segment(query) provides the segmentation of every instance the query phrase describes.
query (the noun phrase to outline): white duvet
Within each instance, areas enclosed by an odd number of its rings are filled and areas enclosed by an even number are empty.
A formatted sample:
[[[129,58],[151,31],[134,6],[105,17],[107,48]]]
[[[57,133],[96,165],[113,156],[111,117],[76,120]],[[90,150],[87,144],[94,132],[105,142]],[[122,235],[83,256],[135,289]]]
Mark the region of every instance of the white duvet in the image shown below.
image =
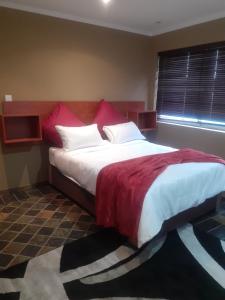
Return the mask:
[[[197,206],[205,201],[206,199],[216,195],[225,190],[225,165],[214,163],[187,163],[169,166],[153,183],[149,189],[145,197],[139,225],[138,236],[138,246],[140,247],[146,242],[153,238],[160,230],[164,221],[189,208]],[[95,196],[97,176],[100,170],[104,167],[112,163],[147,155],[175,151],[176,149],[155,144],[144,141],[133,141],[122,144],[113,144],[106,142],[104,146],[93,147],[67,152],[61,149],[51,148],[49,152],[50,158],[50,163],[56,167],[66,176],[75,181]]]

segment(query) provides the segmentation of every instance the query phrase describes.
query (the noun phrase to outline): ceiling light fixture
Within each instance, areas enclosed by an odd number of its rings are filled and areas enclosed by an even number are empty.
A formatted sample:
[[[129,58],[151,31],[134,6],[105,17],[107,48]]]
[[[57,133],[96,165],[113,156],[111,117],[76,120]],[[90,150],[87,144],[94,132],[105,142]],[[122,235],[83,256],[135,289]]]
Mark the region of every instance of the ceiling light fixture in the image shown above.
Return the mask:
[[[102,1],[105,5],[110,4],[108,3],[112,0],[102,0]]]

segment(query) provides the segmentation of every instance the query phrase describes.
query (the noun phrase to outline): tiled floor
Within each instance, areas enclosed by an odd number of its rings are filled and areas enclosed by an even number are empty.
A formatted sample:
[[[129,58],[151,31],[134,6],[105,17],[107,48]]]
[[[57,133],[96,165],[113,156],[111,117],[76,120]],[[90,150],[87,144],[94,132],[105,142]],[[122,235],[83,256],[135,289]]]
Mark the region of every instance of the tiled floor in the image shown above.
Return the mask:
[[[90,216],[73,202],[48,185],[38,185],[40,186],[7,191],[0,193],[0,270],[5,269],[13,265],[49,251],[61,245],[77,239],[96,230],[94,223],[94,218]]]
[[[225,199],[223,199],[222,203],[221,201],[219,212],[213,212],[198,219],[193,222],[193,225],[198,228],[198,229],[209,233],[225,241]]]
[[[30,187],[0,192],[0,271],[11,266],[47,252],[64,244],[75,240],[81,237],[98,230],[94,223],[94,218],[90,216],[73,202],[47,184],[34,187]],[[206,231],[224,240],[225,240],[225,200],[221,207],[221,212],[218,214],[213,214],[202,217],[194,222],[194,226],[198,227],[201,230]]]

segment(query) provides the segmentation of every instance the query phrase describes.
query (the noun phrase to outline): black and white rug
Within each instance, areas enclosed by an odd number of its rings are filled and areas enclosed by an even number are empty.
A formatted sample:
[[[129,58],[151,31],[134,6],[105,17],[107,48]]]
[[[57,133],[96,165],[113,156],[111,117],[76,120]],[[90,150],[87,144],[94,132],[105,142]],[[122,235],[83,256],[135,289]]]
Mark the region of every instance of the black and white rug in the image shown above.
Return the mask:
[[[182,299],[193,300],[197,299],[218,300],[225,300],[225,242],[198,230],[188,224],[176,231],[171,232],[165,237],[150,243],[138,251],[134,249],[119,235],[115,232],[110,230],[104,230],[66,245],[41,256],[32,259],[28,262],[18,265],[0,273],[0,299],[27,300],[106,299],[168,299],[175,300]]]

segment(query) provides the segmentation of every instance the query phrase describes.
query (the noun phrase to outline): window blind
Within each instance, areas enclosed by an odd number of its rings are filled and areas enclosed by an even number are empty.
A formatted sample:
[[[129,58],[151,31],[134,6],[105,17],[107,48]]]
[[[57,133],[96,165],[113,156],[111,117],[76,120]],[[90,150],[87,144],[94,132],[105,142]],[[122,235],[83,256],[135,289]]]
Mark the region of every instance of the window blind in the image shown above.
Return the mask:
[[[158,91],[157,94],[157,109],[159,117],[202,123],[216,124],[225,126],[225,42],[211,44],[163,52],[159,53]]]

